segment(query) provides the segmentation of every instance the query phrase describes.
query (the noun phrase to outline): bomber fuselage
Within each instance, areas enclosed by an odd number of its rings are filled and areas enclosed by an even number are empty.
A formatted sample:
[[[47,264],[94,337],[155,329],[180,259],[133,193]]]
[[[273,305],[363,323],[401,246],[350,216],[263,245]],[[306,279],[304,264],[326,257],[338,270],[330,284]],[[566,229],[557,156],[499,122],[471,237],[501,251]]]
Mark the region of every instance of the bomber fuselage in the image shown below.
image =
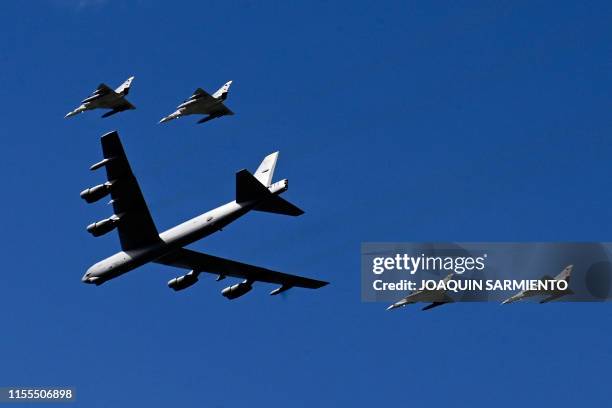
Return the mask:
[[[251,210],[259,204],[260,200],[241,202],[233,201],[184,222],[159,234],[160,241],[142,248],[126,251],[121,251],[91,266],[82,278],[84,283],[94,283],[98,285],[171,253],[173,251],[210,235],[236,220]],[[272,194],[279,194],[287,189],[288,183],[286,179],[270,185],[269,190]]]

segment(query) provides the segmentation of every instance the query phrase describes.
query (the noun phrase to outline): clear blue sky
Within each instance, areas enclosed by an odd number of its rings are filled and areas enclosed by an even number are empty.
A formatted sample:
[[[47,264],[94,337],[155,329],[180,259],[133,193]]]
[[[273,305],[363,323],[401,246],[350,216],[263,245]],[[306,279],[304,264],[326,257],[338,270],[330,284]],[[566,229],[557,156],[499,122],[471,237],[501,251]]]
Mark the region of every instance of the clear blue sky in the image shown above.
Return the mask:
[[[611,135],[612,5],[608,1],[388,2],[309,2],[305,5],[247,1],[182,2],[51,0],[0,3],[0,46],[2,171],[2,272],[0,276],[0,385],[71,385],[77,387],[79,407],[438,406],[448,404],[479,407],[609,405],[609,365],[611,361],[612,311],[608,304],[567,304],[531,305],[459,304],[420,313],[414,308],[385,313],[385,305],[360,302],[359,253],[361,241],[606,241],[612,240]],[[293,290],[283,297],[268,297],[269,285],[258,285],[250,294],[231,303],[219,295],[225,285],[208,276],[185,292],[173,293],[165,283],[182,272],[151,264],[97,288],[80,283],[86,267],[120,249],[115,234],[92,239],[84,226],[111,213],[105,204],[85,205],[78,192],[105,179],[87,168],[101,158],[99,135],[117,128],[160,231],[234,198],[234,171],[254,168],[268,152],[282,151],[276,177],[291,179],[286,197],[307,211],[299,219],[253,212],[213,237],[192,245],[193,249],[333,282],[319,291]],[[227,104],[237,115],[196,126],[193,116],[159,126],[155,124],[198,86],[213,91],[229,79],[234,81]],[[130,75],[136,76],[129,99],[138,109],[103,120],[97,110],[66,120],[62,117],[102,81],[114,88]]]

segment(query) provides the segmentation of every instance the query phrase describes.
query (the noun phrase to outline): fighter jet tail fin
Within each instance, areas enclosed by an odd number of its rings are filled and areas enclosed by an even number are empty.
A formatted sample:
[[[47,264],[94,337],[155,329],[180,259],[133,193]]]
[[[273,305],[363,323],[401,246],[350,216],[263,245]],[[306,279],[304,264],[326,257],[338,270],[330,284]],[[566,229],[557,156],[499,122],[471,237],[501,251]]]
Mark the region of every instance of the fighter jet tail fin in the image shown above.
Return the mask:
[[[220,98],[224,100],[228,97],[227,96],[229,89],[233,81],[231,81],[231,80],[226,83],[220,88],[212,95],[215,98]]]
[[[573,265],[567,265],[562,272],[557,275],[554,279],[559,280],[564,280],[568,282],[570,281],[571,276],[573,269]]]
[[[131,86],[131,84],[135,76],[131,76],[118,87],[115,91],[116,93],[121,95],[124,96],[128,94]]]

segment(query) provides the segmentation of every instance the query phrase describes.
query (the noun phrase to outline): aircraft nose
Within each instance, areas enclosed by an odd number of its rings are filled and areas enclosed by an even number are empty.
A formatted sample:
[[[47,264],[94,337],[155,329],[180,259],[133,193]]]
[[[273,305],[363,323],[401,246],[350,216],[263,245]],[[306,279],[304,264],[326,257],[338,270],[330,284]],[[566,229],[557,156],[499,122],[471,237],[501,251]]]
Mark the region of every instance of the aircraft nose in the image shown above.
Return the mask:
[[[90,284],[94,284],[99,278],[99,276],[96,276],[95,271],[92,271],[93,267],[89,269],[88,269],[81,279],[83,283]]]

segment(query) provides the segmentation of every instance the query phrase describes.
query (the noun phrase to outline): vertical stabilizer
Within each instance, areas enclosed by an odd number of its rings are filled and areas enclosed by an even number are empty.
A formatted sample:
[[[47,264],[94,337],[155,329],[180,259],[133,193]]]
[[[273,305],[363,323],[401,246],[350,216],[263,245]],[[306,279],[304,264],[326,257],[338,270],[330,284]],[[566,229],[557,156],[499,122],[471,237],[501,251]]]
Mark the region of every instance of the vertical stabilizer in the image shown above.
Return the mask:
[[[272,184],[272,180],[275,168],[278,158],[279,152],[277,151],[265,157],[259,166],[254,174],[255,178],[260,182],[266,187],[268,187]]]
[[[564,280],[568,282],[569,282],[570,278],[571,278],[571,274],[573,270],[573,265],[567,265],[569,266],[565,267],[563,271],[557,275],[554,279],[557,280]]]
[[[242,203],[252,201],[258,201],[253,209],[259,211],[294,216],[302,215],[304,211],[279,196],[279,194],[287,190],[287,180],[282,180],[272,185],[272,180],[279,152],[275,152],[265,157],[254,174],[252,174],[245,169],[236,173],[236,203]]]
[[[233,81],[231,81],[231,80],[226,83],[220,88],[212,95],[215,98],[220,98],[224,100],[228,97],[227,96],[229,89]]]
[[[118,87],[115,91],[117,93],[123,96],[127,95],[131,86],[131,84],[135,76],[131,76]]]

